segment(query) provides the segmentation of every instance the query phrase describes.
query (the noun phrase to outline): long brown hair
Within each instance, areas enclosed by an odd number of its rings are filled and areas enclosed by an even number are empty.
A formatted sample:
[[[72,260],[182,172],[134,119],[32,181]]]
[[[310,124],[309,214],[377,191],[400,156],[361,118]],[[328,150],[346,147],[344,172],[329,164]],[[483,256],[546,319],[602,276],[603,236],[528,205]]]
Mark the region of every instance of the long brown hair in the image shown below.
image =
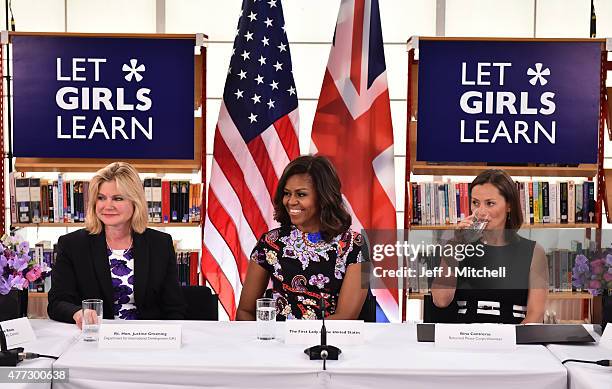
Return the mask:
[[[328,241],[337,235],[345,232],[350,228],[352,220],[344,205],[341,192],[341,183],[333,165],[328,159],[322,156],[308,156],[299,157],[290,162],[285,169],[278,183],[274,198],[274,218],[283,226],[291,225],[291,221],[288,213],[283,203],[284,192],[287,181],[291,176],[299,174],[308,174],[312,180],[317,196],[320,213],[321,233],[324,240]]]

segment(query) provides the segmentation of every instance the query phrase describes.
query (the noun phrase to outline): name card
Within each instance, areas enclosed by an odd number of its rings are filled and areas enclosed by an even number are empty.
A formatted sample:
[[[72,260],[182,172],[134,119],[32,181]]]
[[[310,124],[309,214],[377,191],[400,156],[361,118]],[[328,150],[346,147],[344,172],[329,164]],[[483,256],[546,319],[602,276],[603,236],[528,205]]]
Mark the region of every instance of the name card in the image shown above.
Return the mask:
[[[612,324],[608,323],[599,341],[600,345],[612,350]]]
[[[182,328],[180,325],[170,325],[166,324],[162,325],[136,324],[101,324],[99,332],[99,339],[98,344],[100,348],[112,349],[180,349]]]
[[[327,343],[334,346],[355,345],[364,344],[364,339],[363,335],[364,329],[364,322],[360,320],[330,320],[325,322],[327,333]],[[285,328],[285,344],[315,345],[321,342],[321,332],[322,320],[287,320]]]
[[[36,337],[30,323],[28,319],[24,317],[25,318],[14,319],[0,322],[7,341],[7,347],[10,348],[14,347],[16,345],[36,340]]]
[[[511,350],[516,348],[516,331],[515,326],[511,325],[495,324],[435,324],[435,345],[447,348],[474,349],[484,349]]]

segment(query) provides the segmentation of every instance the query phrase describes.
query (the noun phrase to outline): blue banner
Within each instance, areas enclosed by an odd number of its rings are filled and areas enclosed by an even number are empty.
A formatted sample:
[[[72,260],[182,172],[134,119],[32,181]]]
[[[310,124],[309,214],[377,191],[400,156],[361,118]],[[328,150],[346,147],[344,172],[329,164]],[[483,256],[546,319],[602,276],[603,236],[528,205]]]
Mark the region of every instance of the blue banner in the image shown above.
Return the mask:
[[[14,107],[14,154],[18,157],[40,157],[126,159],[194,159],[194,51],[195,39],[159,39],[92,37],[14,36],[12,40],[14,72]]]
[[[564,164],[596,163],[600,92],[601,41],[455,41],[422,39],[419,44],[417,160],[443,162],[546,163]]]

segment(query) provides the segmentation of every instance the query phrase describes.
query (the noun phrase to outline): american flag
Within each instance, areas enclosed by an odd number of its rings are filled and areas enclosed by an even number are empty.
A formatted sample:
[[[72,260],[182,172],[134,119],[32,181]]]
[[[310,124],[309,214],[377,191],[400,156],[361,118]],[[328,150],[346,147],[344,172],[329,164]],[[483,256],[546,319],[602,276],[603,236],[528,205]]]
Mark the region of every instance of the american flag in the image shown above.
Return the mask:
[[[218,295],[221,303],[229,317],[233,320],[245,276],[250,253],[260,236],[278,225],[273,219],[272,199],[278,181],[286,165],[299,154],[298,135],[298,102],[292,71],[292,67],[282,8],[280,0],[243,0],[214,140],[213,159],[203,237],[202,260],[202,271],[206,279]]]
[[[342,181],[343,193],[353,215],[353,229],[396,229],[394,173],[393,134],[378,0],[342,0],[337,21],[334,38],[313,124],[311,152],[327,156],[334,164]],[[379,306],[386,317],[378,316],[379,321],[399,321],[399,313],[397,288],[374,290]]]

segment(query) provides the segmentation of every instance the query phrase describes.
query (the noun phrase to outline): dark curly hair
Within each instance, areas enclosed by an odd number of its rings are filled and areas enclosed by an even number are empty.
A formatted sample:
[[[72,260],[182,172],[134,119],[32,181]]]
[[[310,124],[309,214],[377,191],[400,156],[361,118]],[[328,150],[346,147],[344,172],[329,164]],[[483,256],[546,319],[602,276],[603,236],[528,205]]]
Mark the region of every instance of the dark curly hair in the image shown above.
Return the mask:
[[[289,215],[283,203],[284,191],[287,181],[292,175],[307,174],[311,177],[317,196],[320,213],[321,233],[324,240],[329,241],[337,235],[345,232],[350,228],[352,221],[351,215],[347,211],[344,205],[341,192],[341,183],[333,165],[328,159],[322,156],[299,156],[290,162],[285,169],[278,183],[274,198],[274,217],[283,227],[292,224]]]

